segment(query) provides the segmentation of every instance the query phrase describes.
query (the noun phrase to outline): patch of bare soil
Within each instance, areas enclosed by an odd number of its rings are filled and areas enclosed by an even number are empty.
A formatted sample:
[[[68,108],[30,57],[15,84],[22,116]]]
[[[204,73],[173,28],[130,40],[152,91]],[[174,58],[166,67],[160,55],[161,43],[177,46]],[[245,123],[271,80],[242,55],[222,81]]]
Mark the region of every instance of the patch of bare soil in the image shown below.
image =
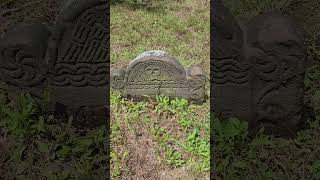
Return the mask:
[[[191,180],[193,179],[189,168],[187,167],[183,167],[171,169],[171,168],[167,166],[160,170],[159,173],[160,180],[175,180],[181,178],[179,179],[186,180]],[[177,123],[177,118],[173,116],[174,117],[166,118],[162,118],[160,124],[159,122],[159,126],[166,130],[166,132],[177,139],[185,139],[186,134],[185,133],[181,126]],[[181,154],[183,159],[188,159],[188,155],[189,157],[191,155],[186,152]],[[173,147],[178,150],[183,152],[184,150],[177,146]],[[196,178],[200,180],[203,179],[207,179],[210,177],[206,177],[200,178]]]
[[[132,172],[136,173],[130,178],[135,179],[151,179],[149,180],[159,179],[159,175],[158,170],[159,172],[160,163],[157,159],[156,152],[154,148],[155,144],[149,136],[149,134],[145,132],[141,132],[138,137],[135,138],[128,142],[127,147],[130,153],[131,151],[130,158],[127,165],[131,168]]]
[[[125,121],[124,117],[122,117],[120,122],[121,136],[122,137],[118,142],[114,142],[113,147],[118,152],[122,151],[122,152],[126,151],[129,152],[128,158],[121,162],[121,168],[126,169],[125,173],[121,174],[117,179],[146,179],[155,180],[160,178],[158,173],[160,165],[160,161],[158,159],[156,155],[156,150],[153,148],[156,147],[156,143],[152,139],[148,131],[148,127],[145,125],[141,125],[140,123],[136,124],[130,124]],[[114,117],[111,117],[111,123],[115,123]]]
[[[192,180],[192,179],[188,174],[188,170],[185,168],[177,168],[179,169],[175,169],[173,170],[167,169],[163,171],[160,172],[160,176],[159,180],[175,180],[181,178],[179,179],[186,180]]]
[[[115,151],[120,152],[126,150],[129,154],[128,159],[123,161],[121,164],[121,168],[126,169],[117,179],[157,180],[175,180],[179,178],[186,180],[192,179],[190,174],[190,170],[186,167],[176,168],[171,168],[163,163],[163,159],[164,153],[161,149],[159,143],[155,140],[150,131],[152,127],[152,123],[145,123],[140,120],[131,120],[134,122],[126,122],[125,118],[126,117],[122,116],[116,120],[121,119],[120,125],[121,133],[121,138],[118,142],[114,142],[113,147]],[[160,123],[158,125],[166,130],[170,135],[175,137],[175,139],[184,137],[183,131],[177,123],[177,119],[174,117],[169,117],[169,118],[165,116],[161,117],[153,112],[148,112],[150,118],[151,117],[152,121],[157,121]],[[111,123],[116,123],[114,117],[112,117]],[[178,149],[180,147],[174,147]]]

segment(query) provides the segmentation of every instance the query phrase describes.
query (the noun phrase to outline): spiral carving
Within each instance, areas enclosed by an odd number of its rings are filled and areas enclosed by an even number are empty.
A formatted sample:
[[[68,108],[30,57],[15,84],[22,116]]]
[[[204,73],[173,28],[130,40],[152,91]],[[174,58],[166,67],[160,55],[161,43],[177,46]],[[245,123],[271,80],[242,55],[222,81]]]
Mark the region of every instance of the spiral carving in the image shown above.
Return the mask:
[[[50,34],[46,26],[36,23],[22,23],[17,25],[13,28],[8,30],[5,36],[2,40],[0,44],[0,67],[1,79],[8,84],[18,87],[23,88],[41,86],[46,79],[47,71],[47,66],[44,60],[45,53],[47,44],[47,40]]]

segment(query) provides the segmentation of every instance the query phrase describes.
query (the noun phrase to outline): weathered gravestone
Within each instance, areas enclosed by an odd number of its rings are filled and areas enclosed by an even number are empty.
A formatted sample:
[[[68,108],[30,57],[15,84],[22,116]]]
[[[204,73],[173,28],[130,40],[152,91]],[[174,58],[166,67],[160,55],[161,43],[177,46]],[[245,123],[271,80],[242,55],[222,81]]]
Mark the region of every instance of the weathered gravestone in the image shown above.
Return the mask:
[[[306,49],[304,45],[304,40],[303,33],[291,19],[279,13],[273,12],[260,15],[252,19],[246,24],[240,24],[223,5],[220,1],[214,1],[215,11],[213,11],[212,22],[211,27],[213,31],[213,36],[211,64],[213,108],[216,116],[223,120],[231,117],[235,117],[249,122],[249,129],[251,133],[255,133],[260,128],[264,126],[266,133],[283,136],[294,136],[296,131],[303,122],[302,116],[304,91],[303,93],[304,83],[305,61]]]
[[[109,52],[109,39],[108,24],[109,20],[108,9],[108,5],[106,0],[67,0],[62,7],[53,27],[48,27],[38,22],[23,22],[7,30],[4,37],[0,40],[0,68],[1,80],[5,82],[9,85],[10,89],[16,92],[25,91],[30,93],[39,100],[43,99],[43,91],[48,89],[51,95],[51,103],[55,111],[61,111],[61,107],[64,110],[78,115],[77,121],[86,120],[90,125],[95,124],[94,118],[103,118],[101,122],[105,123],[107,98],[108,94]]]
[[[111,69],[111,87],[122,91],[125,96],[138,100],[146,96],[164,95],[172,97],[177,97],[187,99],[196,103],[201,103],[204,101],[205,93],[205,77],[199,65],[195,65],[186,70],[183,67],[175,58],[162,51],[149,51],[140,55],[130,62],[126,70],[124,69]]]

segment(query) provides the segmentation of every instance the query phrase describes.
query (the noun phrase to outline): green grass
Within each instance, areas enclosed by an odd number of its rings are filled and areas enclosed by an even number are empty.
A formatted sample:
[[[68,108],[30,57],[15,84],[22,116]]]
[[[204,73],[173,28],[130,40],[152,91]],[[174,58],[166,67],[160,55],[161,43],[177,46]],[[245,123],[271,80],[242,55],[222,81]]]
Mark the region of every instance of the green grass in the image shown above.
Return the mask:
[[[5,92],[0,92],[0,132],[1,136],[0,141],[0,148],[1,154],[0,162],[1,168],[0,173],[0,177],[5,179],[8,178],[29,179],[32,177],[36,177],[52,179],[89,179],[93,177],[100,179],[106,175],[106,165],[107,161],[105,145],[105,140],[106,136],[105,127],[101,127],[96,129],[83,131],[80,134],[81,129],[74,128],[71,124],[73,119],[71,117],[68,122],[58,119],[51,115],[41,113],[38,107],[30,96],[22,94],[15,101],[9,100]]]
[[[137,9],[133,9],[123,4],[119,4],[111,6],[111,61],[113,65],[122,64],[126,64],[142,52],[149,50],[163,50],[176,57],[184,66],[188,66],[199,63],[203,63],[206,68],[206,71],[209,72],[209,18],[209,1],[203,0],[197,2],[188,0],[185,0],[180,2],[174,1],[166,1],[160,4],[164,7],[157,11],[149,11],[142,8]]]
[[[234,119],[221,123],[217,118],[214,122],[214,131],[213,154],[212,154],[214,161],[213,168],[216,179],[300,179],[308,179],[319,178],[319,152],[320,145],[317,139],[319,136],[320,129],[319,122],[319,113],[316,121],[309,122],[309,127],[305,130],[300,131],[296,139],[289,139],[275,138],[271,136],[262,135],[262,130],[255,138],[251,139],[247,136],[247,123]]]
[[[112,154],[111,173],[113,179],[138,178],[146,177],[152,179],[156,179],[160,176],[171,179],[179,178],[183,179],[202,178],[209,178],[209,101],[200,106],[190,104],[187,100],[175,99],[159,96],[155,99],[136,103],[128,99],[124,99],[116,92],[111,93],[111,130]],[[186,67],[196,64],[201,64],[208,77],[210,69],[209,62],[209,7],[209,0],[203,0],[197,1],[187,0],[161,1],[147,1],[152,3],[144,6],[138,3],[133,6],[132,1],[118,2],[111,6],[111,62],[113,67],[124,67],[137,56],[145,51],[152,50],[163,50],[176,57],[182,65]]]
[[[200,108],[195,105],[190,105],[187,100],[181,99],[170,99],[167,97],[158,96],[157,101],[153,102],[148,101],[135,103],[129,100],[121,98],[119,94],[113,92],[111,104],[112,116],[111,121],[112,125],[111,127],[112,155],[113,153],[111,166],[112,177],[116,179],[120,179],[131,176],[139,170],[126,165],[132,163],[140,164],[139,160],[133,160],[129,156],[143,155],[135,152],[135,148],[150,148],[154,152],[145,152],[154,155],[154,159],[148,160],[158,161],[154,166],[164,167],[162,168],[173,170],[181,168],[186,168],[187,177],[196,177],[200,178],[208,175],[209,167],[209,158],[210,154],[209,149],[209,104],[207,103]],[[149,147],[138,141],[151,141],[153,146]],[[151,162],[145,164],[141,164],[142,167],[148,166]],[[150,171],[147,167],[145,171]],[[180,176],[177,173],[177,178]]]

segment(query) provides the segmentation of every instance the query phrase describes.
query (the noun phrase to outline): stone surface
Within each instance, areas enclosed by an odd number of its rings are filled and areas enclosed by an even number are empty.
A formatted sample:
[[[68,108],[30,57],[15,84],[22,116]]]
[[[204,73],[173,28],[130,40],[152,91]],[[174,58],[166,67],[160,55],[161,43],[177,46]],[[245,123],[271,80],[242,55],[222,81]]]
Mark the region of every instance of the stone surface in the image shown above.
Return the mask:
[[[24,22],[19,24],[8,30],[0,41],[0,70],[1,80],[7,83],[11,90],[15,90],[16,92],[25,91],[29,92],[40,100],[43,99],[43,95],[44,91],[48,90],[50,94],[52,110],[62,112],[77,113],[76,116],[83,120],[90,117],[100,117],[104,116],[103,122],[104,124],[107,111],[105,106],[108,102],[109,49],[109,11],[108,1],[104,0],[66,0],[63,5],[52,28],[48,27],[38,22]],[[102,109],[106,109],[102,113]]]
[[[57,18],[53,33],[50,39],[47,57],[50,67],[50,84],[54,96],[57,101],[69,107],[77,108],[83,106],[105,105],[107,101],[106,94],[107,93],[108,73],[109,44],[108,19],[107,13],[108,7],[105,2],[98,0],[91,1],[81,0],[71,0],[66,2]]]
[[[177,59],[162,51],[147,51],[138,56],[130,62],[126,70],[124,69],[111,69],[111,87],[122,91],[125,96],[138,100],[146,96],[164,95],[172,97],[184,98],[192,101],[196,103],[200,103],[204,101],[205,89],[205,77],[201,69],[197,64],[186,70],[182,66]]]
[[[230,117],[235,117],[249,122],[249,129],[251,133],[255,133],[260,127],[264,127],[266,132],[272,134],[282,136],[294,136],[296,131],[303,122],[302,116],[303,102],[303,95],[306,49],[304,45],[304,40],[303,33],[291,19],[279,13],[273,12],[260,15],[252,19],[246,24],[240,24],[220,2],[215,1],[216,5],[211,26],[213,30],[213,34],[217,34],[213,38],[213,53],[211,58],[212,90],[212,98],[214,113],[221,119],[226,119]]]
[[[39,23],[35,22],[25,22],[13,27],[9,29],[6,34],[0,42],[0,79],[9,85],[10,89],[15,90],[29,91],[36,97],[40,97],[41,95],[40,91],[45,85],[47,78],[48,71],[48,67],[44,59],[45,51],[47,47],[47,43],[50,33],[49,29],[45,26]]]

